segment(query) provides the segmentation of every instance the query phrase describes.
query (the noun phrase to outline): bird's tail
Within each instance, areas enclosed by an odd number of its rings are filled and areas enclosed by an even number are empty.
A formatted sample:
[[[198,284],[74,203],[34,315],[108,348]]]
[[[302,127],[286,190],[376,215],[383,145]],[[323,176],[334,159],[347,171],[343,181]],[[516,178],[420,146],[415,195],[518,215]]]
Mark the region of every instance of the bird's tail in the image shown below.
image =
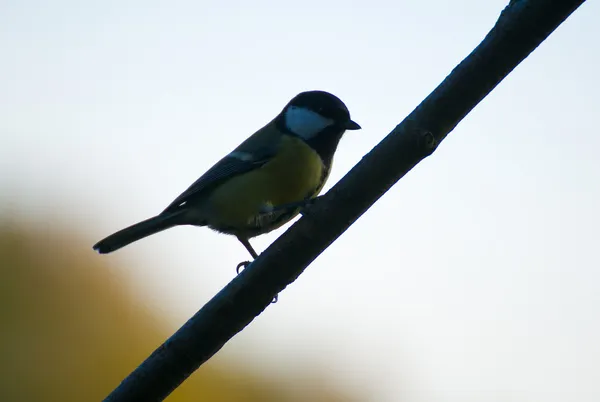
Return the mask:
[[[110,253],[138,240],[175,226],[181,223],[181,211],[177,211],[172,213],[164,214],[159,215],[140,222],[119,231],[109,236],[95,244],[92,248],[101,254]]]

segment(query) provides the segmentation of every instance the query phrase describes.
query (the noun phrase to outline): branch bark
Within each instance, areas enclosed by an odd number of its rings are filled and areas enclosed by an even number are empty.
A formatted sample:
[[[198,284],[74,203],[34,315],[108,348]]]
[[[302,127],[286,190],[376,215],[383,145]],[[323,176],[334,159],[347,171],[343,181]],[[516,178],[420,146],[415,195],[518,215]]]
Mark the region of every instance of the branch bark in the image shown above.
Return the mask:
[[[478,47],[452,71],[450,75],[400,124],[371,151],[302,218],[282,235],[245,270],[225,287],[121,383],[105,400],[110,402],[149,401],[162,401],[203,363],[216,353],[226,342],[245,327],[269,305],[272,299],[299,276],[309,264],[334,241],[393,185],[423,159],[431,154],[437,146],[462,119],[585,0],[511,0],[492,29]]]

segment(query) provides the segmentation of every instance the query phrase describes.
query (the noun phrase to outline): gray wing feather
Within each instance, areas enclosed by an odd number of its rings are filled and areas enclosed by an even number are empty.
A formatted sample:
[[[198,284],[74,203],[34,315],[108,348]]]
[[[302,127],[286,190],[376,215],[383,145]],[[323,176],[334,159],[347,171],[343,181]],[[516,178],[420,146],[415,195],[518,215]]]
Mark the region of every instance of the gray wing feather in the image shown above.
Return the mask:
[[[261,166],[271,158],[264,156],[258,159],[246,159],[237,157],[232,153],[219,161],[172,202],[162,213],[172,212],[192,198],[201,197],[202,193],[213,188],[229,178],[248,172]]]
[[[280,137],[280,133],[275,130],[272,125],[267,125],[246,140],[232,152],[218,162],[196,181],[170,204],[162,213],[173,212],[185,203],[192,199],[201,198],[206,191],[209,191],[216,186],[231,178],[258,168],[270,160],[276,152],[278,141]]]

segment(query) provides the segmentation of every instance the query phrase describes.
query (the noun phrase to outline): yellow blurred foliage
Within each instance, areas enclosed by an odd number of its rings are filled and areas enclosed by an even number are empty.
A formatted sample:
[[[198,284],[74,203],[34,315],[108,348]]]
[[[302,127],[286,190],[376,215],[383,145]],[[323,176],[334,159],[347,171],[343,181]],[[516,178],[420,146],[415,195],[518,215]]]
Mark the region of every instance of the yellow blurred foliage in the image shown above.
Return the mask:
[[[143,308],[142,301],[135,300],[124,281],[90,250],[89,245],[81,244],[76,235],[66,230],[52,230],[48,232],[31,229],[31,226],[0,221],[0,402],[101,401],[133,369],[170,335],[161,325],[161,317],[156,317]],[[216,402],[237,401],[346,401],[350,399],[323,381],[302,379],[303,385],[294,384],[294,378],[262,378],[232,364],[225,366],[210,362],[199,370],[169,397],[168,401],[212,401]]]

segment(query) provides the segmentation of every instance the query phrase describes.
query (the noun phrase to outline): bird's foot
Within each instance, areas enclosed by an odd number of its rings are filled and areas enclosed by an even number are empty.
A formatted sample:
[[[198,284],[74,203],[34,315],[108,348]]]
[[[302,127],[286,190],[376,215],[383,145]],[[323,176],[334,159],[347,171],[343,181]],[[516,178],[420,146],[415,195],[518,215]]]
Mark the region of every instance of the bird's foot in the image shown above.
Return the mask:
[[[309,213],[311,208],[317,203],[318,203],[322,196],[320,196],[307,200],[301,208],[299,213],[303,216],[305,216]]]
[[[289,212],[293,210],[300,209],[300,213],[304,215],[311,206],[319,200],[322,197],[320,196],[314,198],[292,203],[290,203],[274,206],[270,204],[266,204],[261,207],[259,212],[262,214],[270,214],[282,212]]]
[[[238,275],[252,263],[249,261],[242,261],[244,262],[240,262],[236,267],[236,272]],[[275,295],[271,303],[274,304],[278,301],[278,295]]]
[[[236,272],[238,275],[240,274],[242,270],[246,269],[251,263],[250,261],[242,261],[244,262],[240,262],[236,267]]]

